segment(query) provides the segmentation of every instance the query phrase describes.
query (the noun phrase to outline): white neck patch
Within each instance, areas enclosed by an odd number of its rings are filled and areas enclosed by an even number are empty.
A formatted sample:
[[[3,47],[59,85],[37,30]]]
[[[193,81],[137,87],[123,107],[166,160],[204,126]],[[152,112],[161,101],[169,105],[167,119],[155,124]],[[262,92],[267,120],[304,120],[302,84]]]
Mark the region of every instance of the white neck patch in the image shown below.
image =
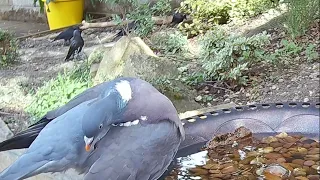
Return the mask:
[[[119,93],[124,101],[128,102],[132,97],[132,92],[129,81],[123,80],[119,81],[121,82],[116,83],[115,87],[116,89]]]

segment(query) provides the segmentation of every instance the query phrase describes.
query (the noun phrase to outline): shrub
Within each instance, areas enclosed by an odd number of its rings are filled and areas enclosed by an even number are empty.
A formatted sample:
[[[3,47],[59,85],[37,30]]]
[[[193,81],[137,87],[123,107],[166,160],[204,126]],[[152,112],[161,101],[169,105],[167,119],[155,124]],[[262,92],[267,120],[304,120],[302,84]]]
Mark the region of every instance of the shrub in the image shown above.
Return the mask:
[[[289,33],[291,34],[293,38],[297,36],[303,35],[315,18],[319,18],[320,12],[319,0],[303,0],[305,1],[299,0],[287,0],[287,1],[289,8],[289,12],[287,16],[287,25]]]
[[[34,97],[34,101],[26,108],[26,111],[36,118],[39,118],[46,114],[49,111],[59,107],[65,104],[70,100],[77,95],[81,93],[92,85],[90,74],[90,70],[89,70],[88,66],[81,65],[70,72],[65,72],[61,74],[59,73],[57,77],[47,82],[44,86],[40,87]]]
[[[18,44],[16,38],[10,32],[6,31],[0,30],[0,66],[7,66],[15,61],[18,56],[18,50],[17,52],[18,46]]]
[[[170,11],[171,13],[171,3],[170,5],[171,0],[158,0],[151,8],[151,9],[153,13],[153,15],[158,16],[163,16],[169,13]]]
[[[184,36],[181,32],[177,31],[173,32],[175,33],[169,32],[160,32],[153,37],[152,37],[151,41],[154,43],[153,48],[159,50],[164,53],[167,54],[173,54],[186,52],[188,51],[187,44],[188,46],[188,41],[186,36]]]
[[[204,33],[212,28],[215,24],[223,24],[227,23],[230,19],[241,19],[251,17],[261,13],[272,7],[274,7],[277,3],[270,0],[220,0],[222,1],[215,0],[211,1],[205,0],[186,0],[181,3],[180,11],[188,14],[192,15],[193,20],[191,24],[186,24],[186,23],[181,26],[181,30],[188,34],[188,36],[193,36]]]
[[[247,76],[251,67],[262,61],[265,53],[263,49],[266,44],[269,43],[269,37],[264,33],[259,34],[248,38],[235,35],[227,35],[226,32],[220,29],[213,31],[208,31],[204,36],[201,41],[201,47],[200,62],[202,65],[202,71],[194,73],[188,81],[192,81],[199,82],[207,80],[223,81],[227,83],[233,88],[237,87],[239,85],[246,85],[248,80]]]

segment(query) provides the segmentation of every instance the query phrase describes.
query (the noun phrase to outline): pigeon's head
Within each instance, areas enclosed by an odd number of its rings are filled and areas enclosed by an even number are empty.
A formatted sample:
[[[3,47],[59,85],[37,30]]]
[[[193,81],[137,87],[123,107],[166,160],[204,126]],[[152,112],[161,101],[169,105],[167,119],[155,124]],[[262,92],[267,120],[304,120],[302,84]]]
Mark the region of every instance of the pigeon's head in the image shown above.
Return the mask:
[[[123,110],[127,103],[131,98],[131,89],[128,81],[121,81],[116,83],[111,87],[103,94],[95,100],[88,104],[88,108],[85,113],[82,120],[82,129],[84,134],[84,138],[85,146],[86,151],[90,151],[91,147],[95,147],[95,144],[106,135],[113,123],[118,123],[118,122]]]

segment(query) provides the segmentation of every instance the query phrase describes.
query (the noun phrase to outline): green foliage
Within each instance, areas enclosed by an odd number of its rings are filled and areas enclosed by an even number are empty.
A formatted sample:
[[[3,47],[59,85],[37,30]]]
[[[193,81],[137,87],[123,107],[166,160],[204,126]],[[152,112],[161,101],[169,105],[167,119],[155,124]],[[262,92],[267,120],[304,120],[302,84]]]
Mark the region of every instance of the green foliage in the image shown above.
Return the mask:
[[[306,45],[306,48],[290,40],[282,40],[280,43],[280,48],[276,49],[275,52],[269,54],[265,56],[266,63],[267,62],[268,62],[272,65],[289,65],[293,63],[295,59],[302,61],[301,54],[304,51],[307,61],[311,62],[317,59],[319,56],[315,49],[316,46],[312,44]]]
[[[160,76],[162,77],[158,77],[152,80],[151,81],[154,86],[162,93],[167,95],[168,96],[173,97],[175,99],[180,99],[184,96],[181,93],[182,90],[173,83],[176,80],[173,78],[171,78],[167,76]]]
[[[224,31],[220,29],[216,29],[215,31],[208,31],[202,39],[201,42],[201,47],[200,62],[202,65],[202,70],[195,73],[188,79],[188,82],[199,82],[207,80],[223,81],[229,84],[233,88],[239,85],[246,85],[248,80],[247,76],[251,67],[262,61],[265,53],[263,49],[265,45],[269,43],[269,37],[264,33],[259,34],[248,38],[235,35],[229,35]]]
[[[288,0],[289,10],[289,12],[287,16],[287,24],[288,30],[291,35],[293,38],[298,36],[303,35],[315,18],[319,18],[320,17],[320,13],[319,8],[320,10],[319,0]]]
[[[188,41],[186,36],[184,36],[181,32],[177,31],[173,32],[175,33],[169,32],[159,32],[158,34],[151,38],[151,41],[154,43],[153,48],[159,50],[165,54],[169,54],[184,53],[188,51],[187,44],[188,46]]]
[[[309,44],[306,48],[305,53],[308,61],[311,62],[317,59],[319,59],[319,54],[316,50],[316,46],[313,44]]]
[[[214,0],[210,1],[204,0],[186,0],[181,3],[180,11],[191,15],[193,20],[191,24],[186,24],[186,23],[181,26],[181,30],[188,34],[188,36],[195,36],[199,34],[203,34],[217,24],[223,24],[227,23],[230,19],[240,19],[254,16],[261,13],[275,5],[276,4],[269,0],[219,0]]]
[[[35,117],[39,118],[46,114],[49,111],[59,107],[65,104],[70,100],[77,95],[81,93],[88,88],[92,86],[92,83],[90,75],[90,71],[89,66],[85,65],[81,65],[70,72],[65,72],[59,75],[55,78],[46,83],[44,86],[40,87],[34,97],[34,101],[27,107],[26,111]]]
[[[136,34],[142,37],[144,37],[148,35],[149,33],[153,31],[154,25],[155,23],[152,18],[152,9],[149,8],[149,4],[140,4],[132,11],[127,15],[129,19],[134,20],[135,20],[138,28],[135,30]]]
[[[16,38],[15,38],[13,34],[8,31],[6,31],[0,30],[0,66],[7,66],[15,61],[18,56],[18,50],[17,52],[18,47],[18,43]]]
[[[171,0],[158,0],[151,8],[151,9],[153,13],[153,15],[159,16],[163,16],[169,13],[170,11],[171,13],[171,3],[170,5]]]

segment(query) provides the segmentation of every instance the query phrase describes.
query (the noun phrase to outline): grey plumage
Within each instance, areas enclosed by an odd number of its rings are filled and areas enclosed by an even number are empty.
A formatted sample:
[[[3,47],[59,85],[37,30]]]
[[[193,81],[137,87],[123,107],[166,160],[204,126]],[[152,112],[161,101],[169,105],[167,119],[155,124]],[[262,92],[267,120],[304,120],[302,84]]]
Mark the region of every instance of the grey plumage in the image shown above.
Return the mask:
[[[71,40],[70,46],[66,57],[65,60],[66,61],[68,60],[76,54],[79,54],[81,52],[84,45],[84,41],[79,30],[74,30],[73,32],[73,36]]]
[[[139,79],[136,79],[129,82],[134,93],[133,99],[129,100],[124,112],[120,118],[108,119],[109,123],[114,123],[120,125],[126,121],[133,121],[138,119],[140,123],[128,127],[122,126],[111,127],[106,136],[97,142],[95,150],[86,163],[92,165],[85,177],[85,180],[95,180],[104,177],[111,180],[120,180],[124,179],[135,180],[154,180],[159,178],[165,171],[174,157],[182,140],[184,139],[184,130],[175,108],[171,101],[148,83]]]
[[[184,137],[184,131],[182,125],[175,109],[170,100],[159,92],[148,83],[136,78],[118,78],[116,80],[104,83],[88,90],[78,96],[64,106],[46,115],[47,119],[56,118],[45,126],[26,152],[15,163],[0,174],[0,180],[10,180],[21,179],[45,172],[49,172],[64,171],[70,168],[74,168],[81,173],[85,173],[85,179],[99,179],[102,177],[106,177],[110,179],[129,179],[150,180],[156,179],[162,175],[171,161],[177,151],[180,144]],[[95,140],[90,153],[85,151],[85,147],[84,136],[94,136]],[[93,124],[93,134],[88,133],[92,130],[87,131],[88,124]],[[131,120],[133,122],[130,127],[126,127]],[[102,121],[104,126],[99,128]],[[129,83],[131,89],[127,89]],[[122,88],[123,92],[118,90]],[[97,112],[93,112],[94,108]],[[140,119],[137,124],[137,119]]]
[[[22,156],[9,167],[0,174],[0,180],[13,180],[24,179],[41,173],[52,172],[57,172],[64,171],[70,168],[79,169],[83,162],[88,156],[88,155],[83,148],[84,144],[82,139],[81,120],[83,115],[81,112],[85,111],[87,107],[87,104],[93,100],[87,101],[77,106],[64,114],[63,114],[52,121],[42,130],[38,136]]]

